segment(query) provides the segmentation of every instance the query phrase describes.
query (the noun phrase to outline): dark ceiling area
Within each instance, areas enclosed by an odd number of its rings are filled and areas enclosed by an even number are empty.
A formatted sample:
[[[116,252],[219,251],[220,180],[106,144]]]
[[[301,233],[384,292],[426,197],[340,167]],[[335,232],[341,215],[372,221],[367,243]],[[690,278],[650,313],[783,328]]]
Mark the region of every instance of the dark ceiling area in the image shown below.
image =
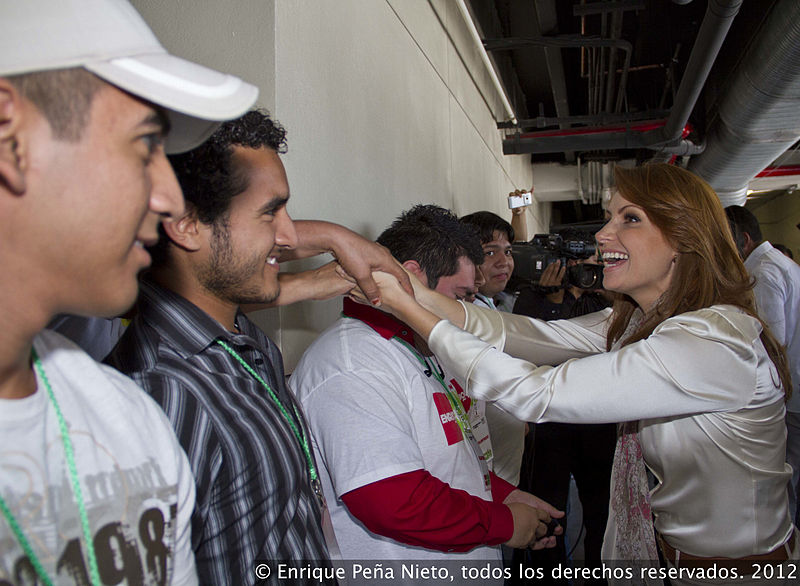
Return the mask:
[[[775,161],[800,139],[800,23],[800,0],[471,0],[470,8],[482,34],[485,47],[494,60],[517,119],[502,121],[505,154],[528,154],[534,163],[554,162],[570,165],[578,161],[659,160],[687,166],[710,182],[726,205],[741,202],[752,179],[771,166],[790,166],[794,161]],[[559,202],[576,209],[575,203]]]

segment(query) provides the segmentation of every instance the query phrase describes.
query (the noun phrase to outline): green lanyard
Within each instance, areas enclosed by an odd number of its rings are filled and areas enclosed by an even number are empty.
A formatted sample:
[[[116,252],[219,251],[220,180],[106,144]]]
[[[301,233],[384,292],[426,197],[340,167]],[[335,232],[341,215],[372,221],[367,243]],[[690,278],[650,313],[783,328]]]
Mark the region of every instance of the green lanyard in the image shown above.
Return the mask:
[[[467,414],[459,397],[454,394],[444,381],[443,377],[443,373],[438,372],[436,368],[431,364],[410,344],[398,336],[393,337],[409,350],[417,359],[426,371],[430,371],[443,389],[446,396],[456,417],[456,421],[463,434],[467,437],[473,435],[471,425]]]
[[[85,505],[83,498],[74,457],[74,450],[66,423],[43,366],[35,350],[32,347],[31,352],[35,368],[43,382],[56,415],[59,425],[69,475],[73,493],[77,502],[88,557],[91,582],[93,586],[97,586],[101,584],[95,550]],[[0,509],[29,560],[39,576],[47,586],[52,586],[53,582],[47,574],[42,564],[4,499],[0,495]]]
[[[305,431],[299,428],[278,397],[270,386],[231,346],[221,340],[217,339],[216,342],[223,348],[252,376],[262,385],[278,408],[284,419],[290,427],[300,446],[304,454],[311,483],[312,489],[319,500],[322,507],[324,507],[324,498],[316,468],[313,461]],[[294,404],[293,409],[298,422],[302,419],[301,418]]]
[[[431,364],[410,344],[399,336],[392,337],[409,350],[417,359],[426,371],[430,370],[443,389],[455,415],[455,419],[465,439],[470,446],[479,462],[485,486],[488,490],[491,486],[491,479],[488,466],[488,461],[492,456],[491,450],[484,453],[480,446],[478,441],[474,434],[468,415],[459,397],[453,393],[444,381],[442,374]]]

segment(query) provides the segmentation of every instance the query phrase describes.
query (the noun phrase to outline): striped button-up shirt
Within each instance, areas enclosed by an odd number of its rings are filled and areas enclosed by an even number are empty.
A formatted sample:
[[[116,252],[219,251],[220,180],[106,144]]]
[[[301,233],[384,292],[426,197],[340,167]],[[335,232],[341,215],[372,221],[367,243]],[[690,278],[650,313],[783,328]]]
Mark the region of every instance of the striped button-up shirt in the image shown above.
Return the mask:
[[[276,345],[240,312],[237,316],[238,333],[232,333],[192,303],[169,290],[144,281],[141,287],[137,316],[106,361],[134,379],[163,407],[189,459],[197,484],[196,508],[192,520],[192,538],[201,583],[242,585],[256,583],[255,561],[329,559],[321,528],[321,512],[310,484],[306,459],[300,445],[283,415],[260,383],[216,341],[225,341],[270,385],[293,418],[295,401],[285,385],[282,357]],[[306,431],[305,422],[300,418],[299,425]]]

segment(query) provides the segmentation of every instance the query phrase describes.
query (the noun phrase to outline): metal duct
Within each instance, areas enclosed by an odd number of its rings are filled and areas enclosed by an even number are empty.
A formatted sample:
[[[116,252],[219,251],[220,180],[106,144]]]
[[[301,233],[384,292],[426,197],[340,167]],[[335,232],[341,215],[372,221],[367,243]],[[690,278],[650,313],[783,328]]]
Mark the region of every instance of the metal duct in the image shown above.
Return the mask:
[[[709,128],[707,146],[703,154],[691,159],[689,169],[706,179],[717,192],[724,205],[744,205],[748,183],[759,173],[800,138],[800,19],[800,3],[795,0],[780,0],[775,6],[738,69],[719,107],[718,115]]]
[[[678,146],[681,155],[696,148],[686,144],[680,144],[682,132],[733,20],[742,4],[742,0],[710,0],[669,117],[664,126],[655,130],[639,131],[628,128],[593,128],[567,136],[563,133],[557,134],[531,133],[509,137],[503,141],[503,154],[541,153],[572,151],[648,148],[659,150],[665,147]]]

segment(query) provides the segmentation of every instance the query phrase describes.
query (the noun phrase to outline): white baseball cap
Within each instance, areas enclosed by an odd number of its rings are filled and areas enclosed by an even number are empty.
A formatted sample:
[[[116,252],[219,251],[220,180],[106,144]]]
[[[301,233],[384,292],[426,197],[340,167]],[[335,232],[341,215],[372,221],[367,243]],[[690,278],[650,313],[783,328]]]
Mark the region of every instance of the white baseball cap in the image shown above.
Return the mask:
[[[224,74],[171,55],[165,50],[143,19],[127,0],[0,0],[0,75],[7,76],[18,74],[76,67],[83,67],[111,84],[166,109],[172,126],[166,145],[168,152],[183,152],[200,144],[214,132],[220,122],[236,118],[246,112],[257,99],[258,88],[234,76]]]

